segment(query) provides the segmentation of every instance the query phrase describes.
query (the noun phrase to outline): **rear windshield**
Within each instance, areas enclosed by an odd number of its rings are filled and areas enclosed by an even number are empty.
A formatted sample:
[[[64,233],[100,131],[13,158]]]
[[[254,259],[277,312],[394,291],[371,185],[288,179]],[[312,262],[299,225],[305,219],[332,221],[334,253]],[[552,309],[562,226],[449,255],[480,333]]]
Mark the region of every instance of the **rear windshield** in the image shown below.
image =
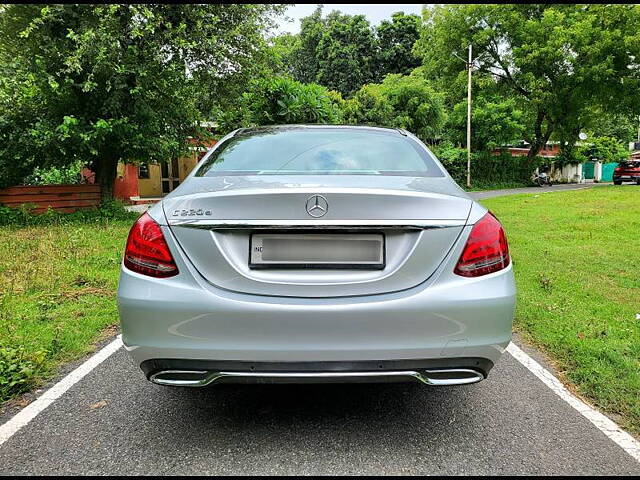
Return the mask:
[[[195,175],[200,176],[241,175],[265,175],[274,174],[289,175],[304,174],[311,175],[334,174],[395,175],[439,177],[445,176],[428,152],[412,139],[392,130],[356,129],[327,128],[267,128],[239,134],[227,140],[208,156]]]

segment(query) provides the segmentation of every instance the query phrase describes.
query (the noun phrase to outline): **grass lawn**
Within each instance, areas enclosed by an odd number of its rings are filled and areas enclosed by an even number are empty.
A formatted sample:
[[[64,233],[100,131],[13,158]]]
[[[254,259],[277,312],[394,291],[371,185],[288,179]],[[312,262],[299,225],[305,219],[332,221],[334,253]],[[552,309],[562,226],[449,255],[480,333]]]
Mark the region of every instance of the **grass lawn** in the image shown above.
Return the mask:
[[[530,342],[548,353],[567,381],[580,393],[630,431],[640,434],[640,320],[635,319],[640,307],[640,186],[610,187],[544,194],[529,194],[482,200],[483,204],[494,212],[504,225],[509,240],[518,288],[518,300],[515,328]]]
[[[118,322],[115,294],[121,257],[128,231],[136,216],[132,215],[130,220],[104,220],[93,222],[21,227],[0,226],[0,402],[22,391],[33,388],[44,378],[52,374],[61,363],[75,359],[90,351],[94,343]]]

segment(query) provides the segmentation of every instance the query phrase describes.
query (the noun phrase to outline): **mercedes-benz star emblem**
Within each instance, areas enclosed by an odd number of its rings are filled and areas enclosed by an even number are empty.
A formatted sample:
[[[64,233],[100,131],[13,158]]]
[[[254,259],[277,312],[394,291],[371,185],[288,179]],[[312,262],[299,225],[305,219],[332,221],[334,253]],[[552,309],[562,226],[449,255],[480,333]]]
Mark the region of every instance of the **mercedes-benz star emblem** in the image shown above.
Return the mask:
[[[319,195],[314,195],[309,197],[306,203],[306,210],[309,215],[315,218],[318,218],[323,216],[327,213],[328,209],[328,202],[323,196]]]

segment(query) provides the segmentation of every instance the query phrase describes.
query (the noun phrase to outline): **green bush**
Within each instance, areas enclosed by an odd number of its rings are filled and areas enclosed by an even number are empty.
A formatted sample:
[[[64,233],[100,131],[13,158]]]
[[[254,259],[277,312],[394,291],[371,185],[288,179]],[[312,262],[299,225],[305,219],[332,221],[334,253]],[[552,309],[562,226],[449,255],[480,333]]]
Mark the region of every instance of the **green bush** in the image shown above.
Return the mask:
[[[258,79],[252,83],[247,92],[243,94],[239,107],[232,112],[219,112],[218,122],[224,132],[235,128],[253,125],[295,124],[301,123],[322,124],[334,124],[342,122],[342,113],[341,108],[342,98],[335,92],[331,92],[324,87],[316,84],[304,84],[286,77]]]
[[[472,188],[506,188],[530,185],[533,172],[543,161],[539,158],[530,163],[526,156],[512,156],[505,151],[495,156],[489,152],[472,153],[471,164],[471,180]],[[461,186],[466,186],[467,164],[467,153],[466,149],[455,147],[450,144],[442,144],[433,148],[435,154],[456,182]]]
[[[100,207],[86,210],[81,210],[71,213],[61,213],[49,208],[46,212],[39,214],[33,214],[34,205],[24,204],[19,208],[9,208],[0,204],[0,226],[62,225],[78,223],[100,223],[117,220],[129,220],[133,222],[138,216],[138,213],[126,211],[123,203],[116,201],[104,202]]]
[[[467,153],[466,149],[455,147],[451,144],[447,143],[436,147],[432,147],[433,152],[438,158],[448,172],[459,185],[464,186],[466,183],[467,159]]]
[[[24,179],[22,183],[29,185],[50,185],[71,184],[75,184],[79,183],[80,175],[83,165],[83,161],[77,161],[67,166],[44,168],[36,167],[32,173]]]
[[[29,355],[21,348],[4,347],[0,346],[0,403],[18,394],[28,390],[33,387],[37,379],[38,373],[45,357],[45,352],[39,352]]]
[[[628,159],[629,153],[628,148],[615,138],[603,136],[594,138],[580,147],[579,152],[581,156],[578,163],[581,163],[590,159],[597,159],[604,163],[609,163],[620,162]]]
[[[410,75],[388,74],[380,84],[369,84],[362,87],[351,99],[346,101],[344,107],[344,115],[348,123],[359,124],[367,124],[407,129],[423,140],[438,138],[441,133],[447,117],[444,108],[444,98],[442,94],[436,92],[426,80],[421,75]]]

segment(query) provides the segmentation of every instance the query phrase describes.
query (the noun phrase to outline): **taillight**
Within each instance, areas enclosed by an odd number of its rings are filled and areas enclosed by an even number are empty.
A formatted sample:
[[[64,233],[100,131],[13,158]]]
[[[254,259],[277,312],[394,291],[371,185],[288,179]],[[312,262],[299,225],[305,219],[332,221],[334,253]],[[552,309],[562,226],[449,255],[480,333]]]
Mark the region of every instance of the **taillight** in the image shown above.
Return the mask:
[[[178,269],[172,256],[160,227],[146,212],[136,222],[131,229],[127,241],[124,258],[124,265],[129,269],[138,273],[154,277],[169,277],[178,274]]]
[[[467,277],[475,277],[485,275],[506,268],[510,262],[507,239],[501,224],[489,211],[485,216],[474,225],[453,273]]]

